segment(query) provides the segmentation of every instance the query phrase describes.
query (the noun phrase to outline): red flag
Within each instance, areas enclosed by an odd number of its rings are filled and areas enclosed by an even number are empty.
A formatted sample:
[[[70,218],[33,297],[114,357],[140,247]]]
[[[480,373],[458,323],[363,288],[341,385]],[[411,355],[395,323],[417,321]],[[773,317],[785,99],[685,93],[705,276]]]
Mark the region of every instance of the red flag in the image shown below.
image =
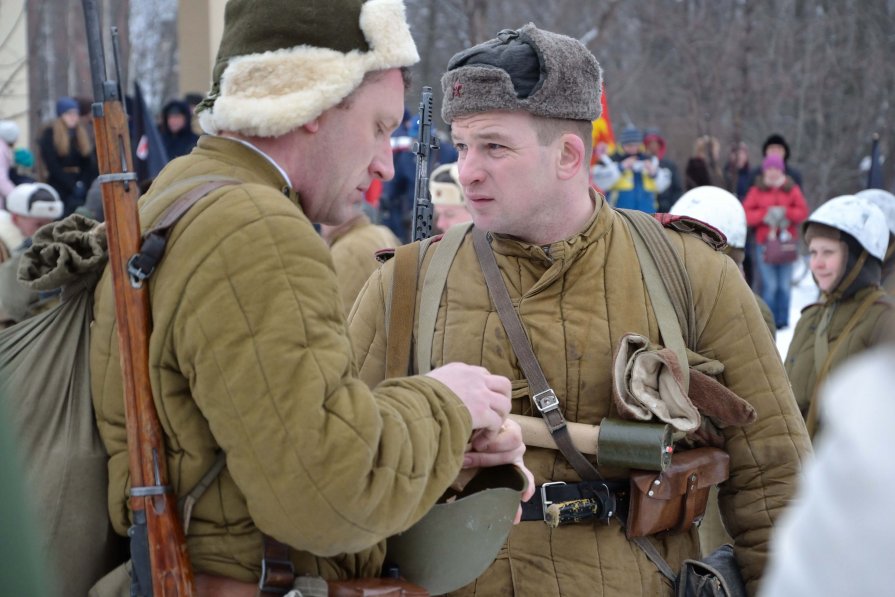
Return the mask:
[[[593,122],[593,145],[595,149],[592,158],[592,164],[595,164],[603,153],[612,153],[615,148],[615,139],[612,127],[607,104],[605,88],[601,84],[601,116]],[[601,151],[596,151],[600,143],[606,147]]]

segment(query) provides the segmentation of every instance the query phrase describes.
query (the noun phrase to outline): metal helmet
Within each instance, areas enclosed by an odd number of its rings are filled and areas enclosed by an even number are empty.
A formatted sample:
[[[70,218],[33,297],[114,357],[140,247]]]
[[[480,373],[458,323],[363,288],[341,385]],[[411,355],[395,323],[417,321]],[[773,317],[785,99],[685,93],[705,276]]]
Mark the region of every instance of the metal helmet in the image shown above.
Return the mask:
[[[849,234],[872,256],[882,261],[884,259],[889,239],[889,231],[884,213],[874,204],[867,199],[851,195],[843,195],[830,199],[824,203],[813,212],[802,226],[803,235],[808,224],[813,223],[822,224]]]
[[[387,562],[397,565],[400,576],[415,584],[422,586],[432,595],[438,595],[458,589],[472,582],[491,565],[505,542],[511,528],[527,481],[523,473],[511,464],[484,469],[458,494],[449,492],[418,522],[408,530],[387,540]]]
[[[878,207],[884,213],[888,227],[891,233],[895,235],[895,195],[887,191],[880,189],[867,189],[856,193],[856,196],[870,201]]]
[[[455,162],[442,165],[434,169],[429,179],[429,187],[432,203],[436,205],[464,205],[465,201],[459,179],[458,164]]]
[[[683,194],[671,208],[669,213],[673,215],[689,216],[702,221],[721,231],[726,237],[729,245],[735,249],[745,249],[747,227],[745,212],[739,200],[729,192],[716,186],[701,186],[690,190]]]

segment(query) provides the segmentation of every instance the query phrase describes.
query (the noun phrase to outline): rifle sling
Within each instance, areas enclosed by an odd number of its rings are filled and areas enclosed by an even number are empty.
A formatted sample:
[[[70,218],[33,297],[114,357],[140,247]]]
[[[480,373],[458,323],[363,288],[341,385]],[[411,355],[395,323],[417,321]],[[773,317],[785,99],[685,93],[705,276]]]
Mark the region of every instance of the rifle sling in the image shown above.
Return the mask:
[[[234,179],[221,179],[207,182],[191,189],[180,197],[165,210],[152,226],[142,236],[142,240],[139,252],[131,257],[128,263],[128,272],[135,283],[142,283],[152,275],[162,258],[166,249],[170,232],[183,215],[197,202],[210,193],[222,187],[240,183]]]
[[[415,242],[397,248],[394,257],[395,262],[390,311],[388,321],[388,330],[386,352],[386,378],[403,377],[409,373],[416,292],[419,266],[420,244]]]
[[[486,234],[481,229],[473,228],[472,234],[475,251],[483,272],[489,293],[521,367],[529,383],[532,405],[542,416],[553,438],[561,452],[582,479],[587,481],[604,480],[598,471],[573,444],[555,393],[549,386],[535,355],[507,290]]]
[[[453,226],[445,232],[440,242],[436,244],[435,252],[427,268],[420,293],[420,305],[417,328],[416,356],[417,373],[426,375],[431,369],[431,359],[434,330],[438,311],[450,268],[462,242],[472,225],[472,221]]]

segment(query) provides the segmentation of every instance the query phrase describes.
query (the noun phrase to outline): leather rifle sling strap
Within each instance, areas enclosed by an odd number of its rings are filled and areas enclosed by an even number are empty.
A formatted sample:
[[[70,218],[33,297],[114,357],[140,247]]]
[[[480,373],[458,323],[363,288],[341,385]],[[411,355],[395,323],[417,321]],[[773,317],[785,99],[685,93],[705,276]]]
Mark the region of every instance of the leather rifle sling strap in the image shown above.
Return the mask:
[[[597,470],[573,444],[555,392],[549,386],[535,355],[507,290],[486,234],[481,229],[473,228],[472,233],[474,248],[487,284],[488,290],[515,354],[531,388],[531,400],[534,407],[541,415],[560,451],[583,480],[592,481],[604,481]]]

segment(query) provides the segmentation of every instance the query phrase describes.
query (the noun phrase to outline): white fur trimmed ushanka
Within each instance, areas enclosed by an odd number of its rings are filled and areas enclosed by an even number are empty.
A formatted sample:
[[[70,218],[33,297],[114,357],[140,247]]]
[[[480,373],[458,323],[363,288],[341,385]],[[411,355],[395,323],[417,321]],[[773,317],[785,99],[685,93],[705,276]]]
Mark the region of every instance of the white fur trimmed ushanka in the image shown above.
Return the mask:
[[[334,107],[358,87],[367,72],[410,66],[419,61],[419,56],[408,27],[403,0],[367,0],[361,7],[359,25],[369,46],[369,51],[352,50],[347,53],[305,44],[261,53],[238,56],[230,59],[221,77],[219,95],[213,98],[213,106],[199,112],[200,125],[205,132],[215,135],[221,131],[232,131],[253,136],[270,137],[279,136],[313,120],[328,109]]]

